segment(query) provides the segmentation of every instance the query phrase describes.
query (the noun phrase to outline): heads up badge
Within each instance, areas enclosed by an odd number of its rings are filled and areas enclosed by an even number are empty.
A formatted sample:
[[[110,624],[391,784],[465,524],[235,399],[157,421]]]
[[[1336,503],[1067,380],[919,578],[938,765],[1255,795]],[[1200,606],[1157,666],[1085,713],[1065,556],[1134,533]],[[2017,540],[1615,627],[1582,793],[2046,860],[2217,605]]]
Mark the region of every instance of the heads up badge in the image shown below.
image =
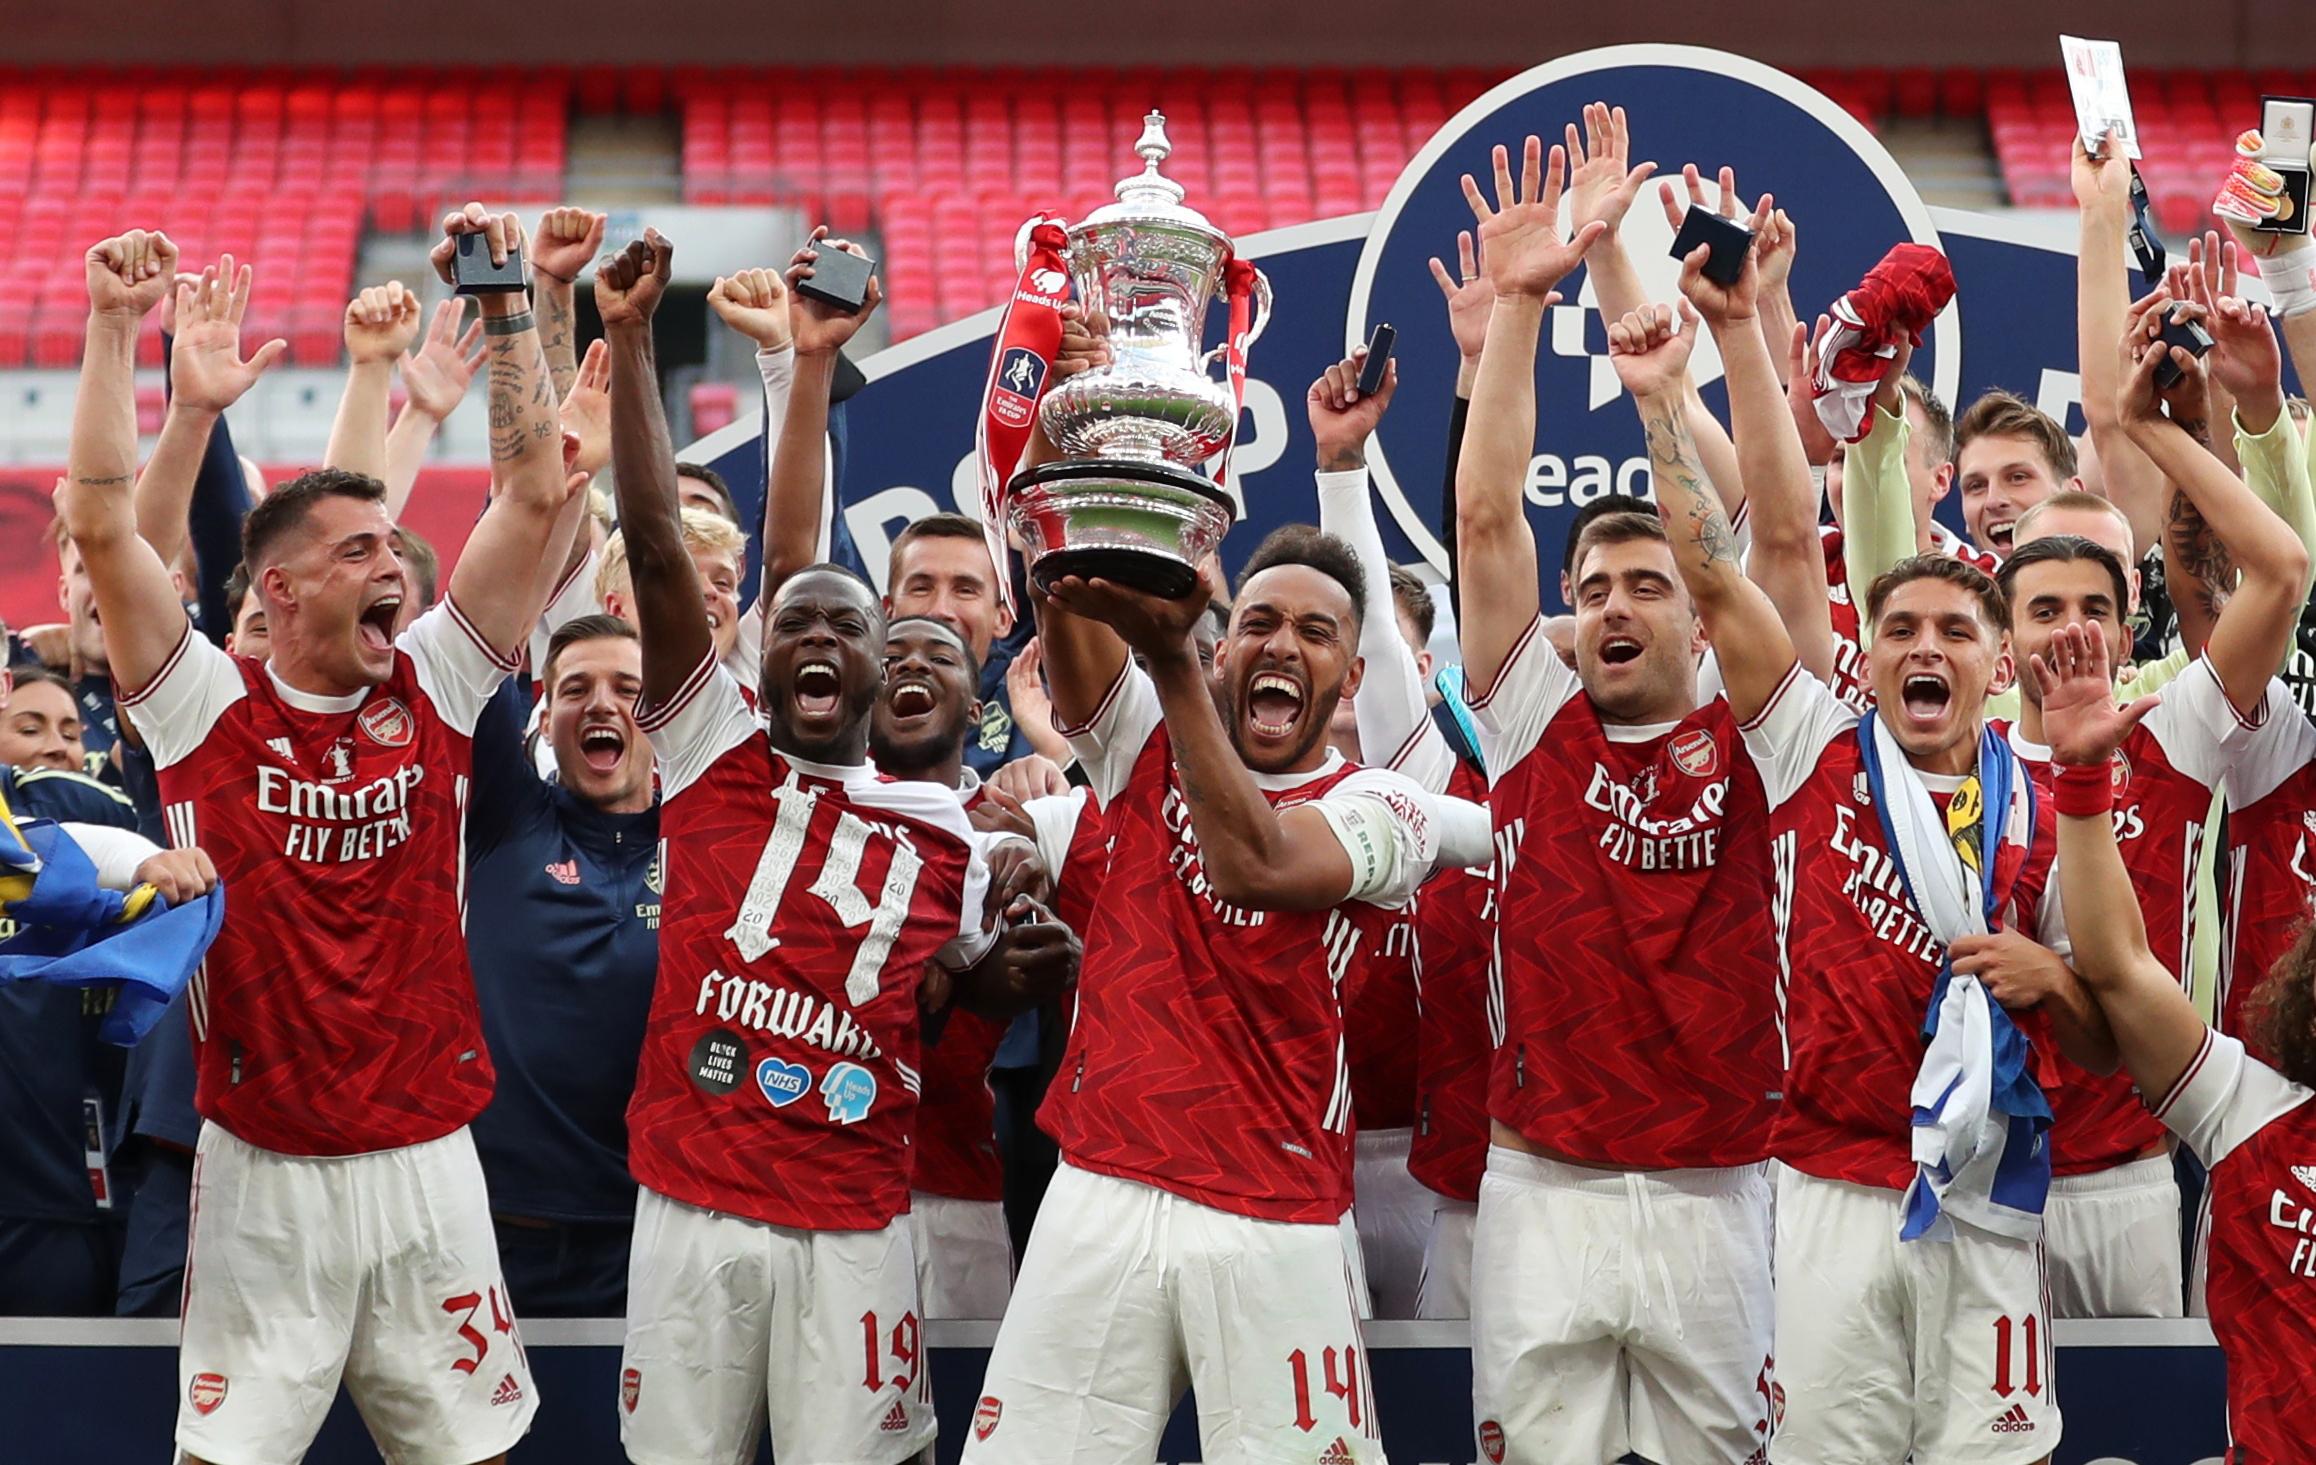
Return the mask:
[[[857,1123],[868,1115],[877,1095],[877,1079],[866,1069],[850,1062],[841,1062],[831,1066],[818,1089],[826,1104],[830,1121],[839,1124]]]

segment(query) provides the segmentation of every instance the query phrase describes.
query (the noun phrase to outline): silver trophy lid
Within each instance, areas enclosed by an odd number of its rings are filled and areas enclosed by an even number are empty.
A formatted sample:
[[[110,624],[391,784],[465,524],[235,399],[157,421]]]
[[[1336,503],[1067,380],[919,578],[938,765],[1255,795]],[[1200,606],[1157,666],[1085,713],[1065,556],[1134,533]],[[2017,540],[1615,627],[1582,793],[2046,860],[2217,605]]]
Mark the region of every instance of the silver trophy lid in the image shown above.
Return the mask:
[[[1121,179],[1115,186],[1115,202],[1093,211],[1084,221],[1087,226],[1133,220],[1169,222],[1189,225],[1219,236],[1221,231],[1201,214],[1183,204],[1184,189],[1180,183],[1159,173],[1160,166],[1170,155],[1173,147],[1166,133],[1164,114],[1154,109],[1145,116],[1145,128],[1134,149],[1144,161],[1143,172]]]

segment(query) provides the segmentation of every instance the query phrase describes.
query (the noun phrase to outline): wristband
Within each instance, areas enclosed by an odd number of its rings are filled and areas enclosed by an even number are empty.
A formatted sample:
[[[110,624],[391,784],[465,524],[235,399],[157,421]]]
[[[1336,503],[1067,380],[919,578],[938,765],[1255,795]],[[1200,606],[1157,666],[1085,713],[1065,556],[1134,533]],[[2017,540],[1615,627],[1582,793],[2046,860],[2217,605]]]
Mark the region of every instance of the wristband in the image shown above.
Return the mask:
[[[532,267],[535,274],[546,278],[562,286],[572,286],[575,282],[575,277],[565,277],[539,266],[534,263]]]
[[[2277,313],[2281,316],[2294,316],[2316,309],[2316,243],[2303,243],[2294,248],[2260,260],[2261,277],[2267,285]]]
[[[2062,817],[2092,818],[2111,812],[2113,799],[2113,783],[2110,764],[2104,762],[2098,765],[2054,764],[2054,800],[2056,811]]]
[[[532,310],[526,309],[510,315],[502,316],[485,316],[482,321],[485,336],[512,336],[535,330],[535,318]]]

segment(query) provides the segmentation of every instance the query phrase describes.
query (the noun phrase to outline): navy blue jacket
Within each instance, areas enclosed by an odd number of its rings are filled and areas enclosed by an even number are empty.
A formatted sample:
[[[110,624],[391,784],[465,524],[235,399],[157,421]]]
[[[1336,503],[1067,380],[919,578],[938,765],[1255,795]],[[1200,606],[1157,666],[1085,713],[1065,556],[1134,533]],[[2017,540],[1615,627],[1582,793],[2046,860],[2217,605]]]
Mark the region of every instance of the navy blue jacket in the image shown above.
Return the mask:
[[[658,810],[622,815],[602,812],[536,773],[522,739],[528,709],[518,679],[510,679],[483,712],[474,741],[474,773],[468,817],[467,936],[486,1038],[498,1074],[494,1098],[472,1126],[495,1212],[565,1222],[628,1222],[634,1214],[635,1185],[627,1169],[626,1117],[655,979],[660,902]]]

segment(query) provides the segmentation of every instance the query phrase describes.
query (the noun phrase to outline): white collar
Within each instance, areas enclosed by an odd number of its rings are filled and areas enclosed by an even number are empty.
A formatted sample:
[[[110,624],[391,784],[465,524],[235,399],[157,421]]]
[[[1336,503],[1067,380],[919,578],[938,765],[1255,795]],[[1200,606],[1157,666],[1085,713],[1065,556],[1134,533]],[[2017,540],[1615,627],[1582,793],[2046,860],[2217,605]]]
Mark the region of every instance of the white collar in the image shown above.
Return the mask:
[[[342,713],[354,710],[366,700],[371,689],[365,687],[353,693],[335,696],[309,692],[294,687],[282,679],[270,660],[266,663],[266,672],[280,698],[291,707],[308,713],[325,714]]]
[[[1249,769],[1250,774],[1259,789],[1269,792],[1286,792],[1298,789],[1334,775],[1341,770],[1346,761],[1339,750],[1329,747],[1325,760],[1317,769],[1300,773],[1267,774]]]

